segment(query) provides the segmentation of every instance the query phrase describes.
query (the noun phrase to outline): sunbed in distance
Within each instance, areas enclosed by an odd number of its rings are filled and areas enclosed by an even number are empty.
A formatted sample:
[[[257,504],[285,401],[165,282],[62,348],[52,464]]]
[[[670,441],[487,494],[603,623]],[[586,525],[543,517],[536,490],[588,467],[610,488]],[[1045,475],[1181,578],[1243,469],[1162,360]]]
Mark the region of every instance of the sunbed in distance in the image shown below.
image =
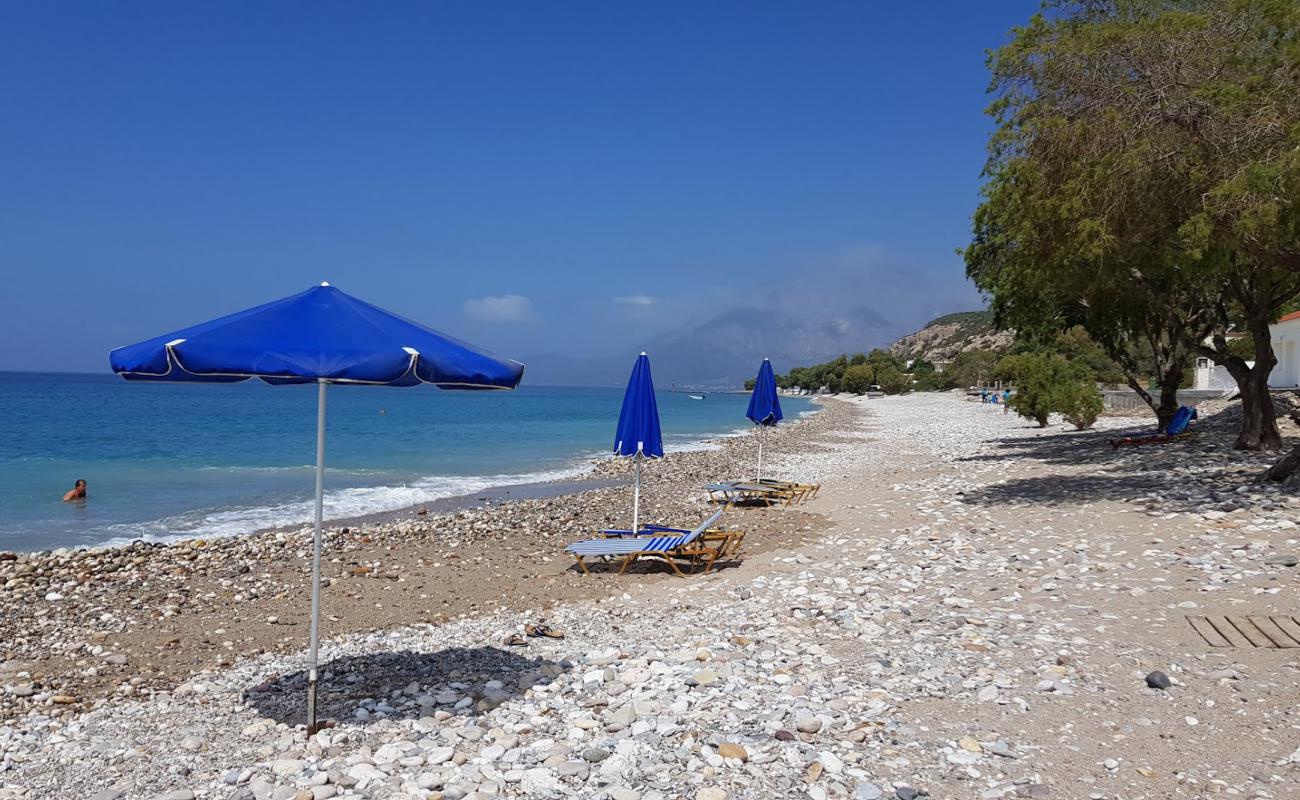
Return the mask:
[[[693,530],[667,529],[648,535],[635,535],[610,536],[570,544],[564,550],[573,555],[584,574],[590,574],[585,559],[592,557],[623,559],[618,574],[623,574],[631,564],[641,557],[657,558],[665,562],[677,575],[685,577],[675,561],[684,559],[691,564],[692,570],[702,565],[705,572],[710,571],[717,560],[735,552],[743,535],[737,532],[710,531],[711,526],[723,516],[725,509],[720,509]]]
[[[1196,433],[1189,428],[1191,420],[1197,419],[1197,413],[1194,408],[1187,406],[1181,406],[1163,433],[1129,436],[1113,439],[1109,442],[1114,449],[1130,446],[1140,446],[1156,444],[1163,444],[1190,437]]]
[[[798,493],[788,488],[754,482],[738,482],[712,483],[705,486],[711,500],[728,504],[750,501],[763,501],[770,504],[779,502],[787,506],[792,505],[799,497]]]
[[[768,485],[794,492],[797,496],[795,502],[801,503],[811,499],[817,494],[821,487],[821,484],[809,484],[766,478],[757,480],[757,482],[763,485]]]

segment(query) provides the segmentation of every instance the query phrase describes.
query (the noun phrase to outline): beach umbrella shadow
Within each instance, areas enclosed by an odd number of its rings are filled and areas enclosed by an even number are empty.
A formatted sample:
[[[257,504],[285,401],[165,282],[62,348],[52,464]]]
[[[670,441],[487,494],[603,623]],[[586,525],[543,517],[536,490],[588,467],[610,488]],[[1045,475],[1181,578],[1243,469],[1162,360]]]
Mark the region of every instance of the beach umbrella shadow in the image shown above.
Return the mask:
[[[442,710],[464,717],[473,717],[490,710],[535,685],[548,683],[568,667],[545,658],[529,658],[522,652],[488,646],[472,648],[449,648],[432,652],[397,651],[342,657],[320,665],[317,716],[355,725],[387,719],[418,719]],[[309,678],[306,670],[283,676],[274,676],[244,691],[244,702],[261,716],[291,726],[305,723],[305,711],[301,699]]]

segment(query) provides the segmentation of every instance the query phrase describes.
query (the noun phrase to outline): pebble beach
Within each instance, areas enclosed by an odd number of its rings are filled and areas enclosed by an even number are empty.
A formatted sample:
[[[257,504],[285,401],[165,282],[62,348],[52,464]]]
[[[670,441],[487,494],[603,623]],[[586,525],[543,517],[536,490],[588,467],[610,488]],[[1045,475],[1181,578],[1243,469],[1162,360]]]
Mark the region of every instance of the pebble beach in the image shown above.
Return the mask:
[[[624,575],[576,573],[562,546],[602,527],[627,525],[629,463],[602,459],[585,478],[613,484],[550,496],[330,528],[326,545],[322,712],[336,723],[309,738],[303,728],[308,530],[282,530],[244,537],[0,557],[0,799],[242,800],[576,798],[623,800],[765,798],[1284,798],[1300,796],[1300,649],[1212,646],[1187,617],[1297,615],[1300,543],[1294,487],[1254,483],[1272,456],[1231,451],[1233,408],[1205,408],[1197,437],[1165,446],[1114,450],[1107,439],[1148,424],[1144,418],[1104,417],[1093,431],[1034,427],[1013,415],[951,393],[825,401],[821,412],[769,434],[764,455],[772,476],[823,483],[822,493],[802,507],[729,510],[721,526],[746,533],[739,559],[709,574],[677,578],[651,562]],[[752,471],[753,441],[737,436],[648,465],[645,516],[688,527],[711,513],[702,484]],[[566,633],[507,647],[502,638],[540,621]]]

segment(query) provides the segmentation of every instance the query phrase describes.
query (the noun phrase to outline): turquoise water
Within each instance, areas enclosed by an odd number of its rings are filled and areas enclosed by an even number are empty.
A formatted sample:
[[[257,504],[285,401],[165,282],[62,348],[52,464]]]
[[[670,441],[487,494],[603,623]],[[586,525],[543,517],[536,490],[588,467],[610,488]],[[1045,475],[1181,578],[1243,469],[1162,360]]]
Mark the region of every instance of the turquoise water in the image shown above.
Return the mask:
[[[314,482],[316,387],[273,387],[256,382],[232,385],[130,384],[108,375],[0,373],[0,550],[25,551],[146,539],[231,535],[310,520]],[[446,392],[431,388],[330,387],[328,398],[326,515],[335,518],[388,510],[497,485],[564,476],[576,472],[586,457],[611,449],[622,389],[525,386],[514,392]],[[690,400],[685,394],[660,392],[658,398],[666,446],[681,448],[706,437],[745,428],[746,395],[710,394],[705,401]],[[79,477],[88,480],[88,500],[83,503],[63,503],[61,497]],[[805,399],[782,398],[787,418],[811,408]]]

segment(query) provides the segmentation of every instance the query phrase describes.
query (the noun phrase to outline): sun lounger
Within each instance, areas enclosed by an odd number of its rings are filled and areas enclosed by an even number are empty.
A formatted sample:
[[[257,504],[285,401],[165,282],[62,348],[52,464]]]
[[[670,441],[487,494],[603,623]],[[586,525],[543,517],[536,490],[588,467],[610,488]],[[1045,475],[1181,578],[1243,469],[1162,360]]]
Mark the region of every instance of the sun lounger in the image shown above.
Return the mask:
[[[1195,409],[1187,406],[1181,406],[1170,422],[1165,432],[1161,433],[1133,435],[1109,440],[1110,445],[1114,448],[1164,444],[1194,436],[1196,432],[1189,429],[1190,423],[1198,417]]]
[[[728,482],[708,484],[704,487],[713,501],[728,504],[743,502],[761,501],[769,503],[781,503],[787,506],[791,505],[800,498],[800,494],[792,489],[755,482]]]
[[[795,492],[797,496],[795,502],[801,503],[811,499],[817,494],[821,487],[821,484],[807,484],[767,478],[765,479],[759,479],[757,482],[763,485],[769,485],[777,488]]]
[[[584,574],[589,574],[586,558],[622,559],[619,574],[624,573],[631,564],[641,557],[657,558],[665,562],[678,576],[684,576],[676,562],[682,560],[689,562],[693,570],[702,565],[705,572],[710,571],[717,560],[734,554],[744,535],[736,532],[710,531],[711,526],[723,516],[725,510],[719,510],[693,530],[665,529],[650,535],[636,535],[610,536],[570,544],[564,550],[573,555]]]
[[[634,532],[629,529],[603,529],[599,531],[599,535],[610,538],[633,536],[649,536],[669,534],[689,534],[690,530],[654,524],[642,525],[639,532]]]
[[[709,493],[712,500],[729,504],[747,501],[781,502],[788,505],[793,500],[793,493],[779,488],[755,483],[735,482],[706,484],[705,488]]]

